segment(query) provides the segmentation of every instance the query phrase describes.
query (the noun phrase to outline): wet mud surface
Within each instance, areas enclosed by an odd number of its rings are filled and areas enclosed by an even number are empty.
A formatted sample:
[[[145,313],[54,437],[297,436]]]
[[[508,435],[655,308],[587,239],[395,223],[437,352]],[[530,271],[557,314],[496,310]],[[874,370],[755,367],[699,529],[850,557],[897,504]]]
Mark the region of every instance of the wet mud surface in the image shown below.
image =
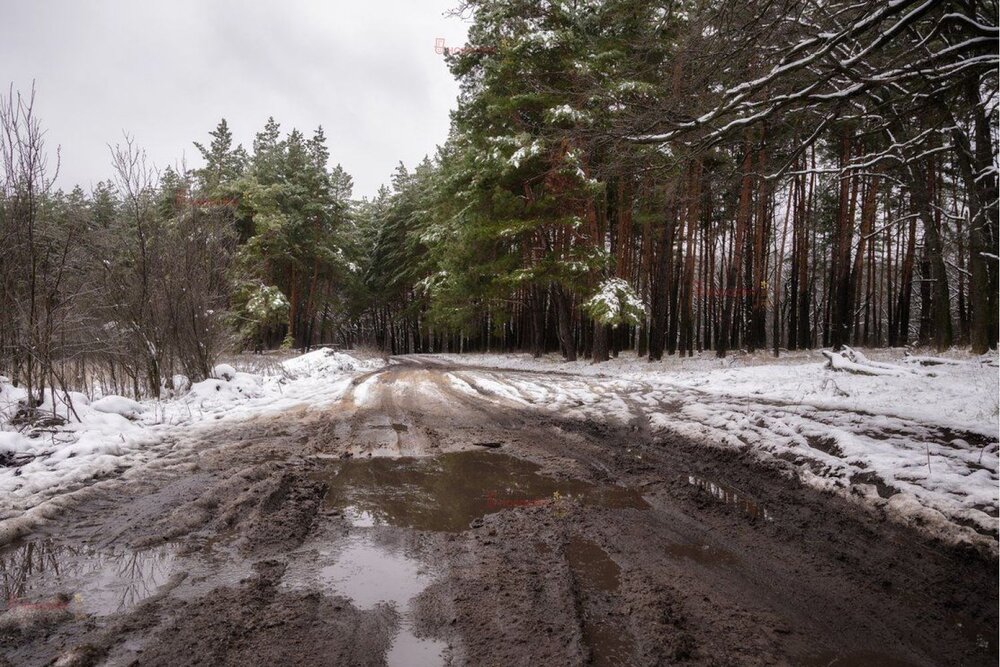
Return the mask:
[[[0,548],[0,665],[237,665],[270,664],[341,665],[995,665],[997,661],[997,559],[983,549],[945,544],[852,502],[803,486],[776,462],[770,466],[747,453],[650,433],[644,424],[563,420],[527,411],[484,386],[480,398],[454,388],[442,368],[402,364],[360,379],[345,400],[325,412],[302,410],[213,431],[179,467],[84,494],[34,534]]]

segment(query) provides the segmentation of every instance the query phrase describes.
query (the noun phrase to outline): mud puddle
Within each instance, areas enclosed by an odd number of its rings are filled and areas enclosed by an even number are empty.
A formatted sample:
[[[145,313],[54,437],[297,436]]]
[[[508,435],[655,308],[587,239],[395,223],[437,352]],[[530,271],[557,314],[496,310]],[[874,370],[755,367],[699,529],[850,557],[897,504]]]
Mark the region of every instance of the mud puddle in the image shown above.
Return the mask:
[[[632,639],[624,628],[612,623],[599,612],[599,602],[591,598],[603,595],[616,595],[620,586],[620,567],[598,544],[579,536],[572,536],[566,547],[567,560],[576,580],[583,590],[582,628],[585,642],[591,651],[591,665],[615,665],[628,664],[633,656],[634,650]]]
[[[712,480],[693,475],[687,475],[689,484],[707,492],[718,501],[733,506],[749,518],[755,520],[774,521],[774,516],[767,508],[748,496],[728,486]]]
[[[175,559],[175,550],[169,546],[137,551],[103,551],[81,546],[63,546],[47,540],[25,542],[0,553],[0,607],[4,612],[25,613],[45,611],[85,616],[105,616],[124,612],[156,593],[158,588],[166,583],[172,572]]]
[[[335,549],[322,548],[316,551],[313,558],[305,557],[294,561],[284,576],[283,585],[292,589],[309,590],[322,590],[347,598],[353,605],[362,610],[374,609],[382,605],[390,607],[398,620],[398,628],[386,655],[386,661],[389,666],[411,665],[421,667],[442,664],[445,643],[435,639],[419,637],[415,634],[412,623],[411,602],[434,580],[434,574],[418,560],[407,555],[403,550],[379,541],[371,531],[359,531]]]
[[[332,463],[315,475],[329,487],[325,502],[327,507],[342,512],[355,526],[368,527],[383,525],[433,531],[458,532],[466,530],[472,521],[487,514],[517,507],[547,506],[564,502],[577,502],[587,506],[644,509],[648,506],[637,491],[623,487],[594,485],[580,480],[554,478],[541,474],[537,465],[496,451],[470,451],[445,454],[436,457],[351,459]]]
[[[431,583],[434,575],[391,540],[392,530],[401,528],[441,532],[460,532],[485,515],[511,508],[554,506],[571,503],[610,508],[648,508],[638,491],[622,487],[597,485],[574,479],[558,479],[542,474],[538,465],[499,452],[480,450],[439,455],[435,457],[351,459],[326,463],[314,476],[327,484],[326,507],[344,515],[354,529],[346,543],[336,548],[321,547],[315,551],[315,562],[303,567],[295,567],[285,575],[286,586],[319,587],[349,598],[358,608],[369,609],[385,604],[394,609],[400,624],[385,659],[391,665],[441,665],[445,642],[416,636],[412,626],[410,608],[415,597]],[[573,569],[588,590],[609,592],[618,591],[618,567],[598,545],[581,539],[571,541],[567,554]],[[632,653],[632,646],[617,627],[585,614],[584,631],[597,664],[618,664]]]
[[[596,543],[578,536],[573,536],[567,546],[567,559],[570,567],[586,587],[608,592],[616,591],[620,584],[620,569],[616,562]]]

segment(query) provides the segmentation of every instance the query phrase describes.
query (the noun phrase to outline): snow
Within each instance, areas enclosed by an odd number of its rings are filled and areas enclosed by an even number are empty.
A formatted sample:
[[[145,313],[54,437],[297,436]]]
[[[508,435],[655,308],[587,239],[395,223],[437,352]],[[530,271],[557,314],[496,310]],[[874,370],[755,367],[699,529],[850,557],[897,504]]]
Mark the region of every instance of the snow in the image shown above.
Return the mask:
[[[176,374],[172,376],[172,381],[173,391],[176,393],[183,393],[187,391],[191,388],[191,380],[186,376],[182,374]]]
[[[322,348],[291,359],[283,363],[284,369],[295,377],[320,376],[327,374],[337,374],[354,372],[360,370],[369,370],[371,366],[360,363],[354,356],[327,348]]]
[[[16,454],[28,452],[32,450],[32,442],[18,432],[0,431],[0,454]]]
[[[522,371],[503,373],[472,369],[453,372],[462,383],[486,389],[505,400],[578,419],[614,419],[627,424],[643,418],[655,433],[683,435],[707,444],[751,451],[761,459],[793,470],[804,483],[866,503],[901,521],[917,525],[949,539],[979,541],[986,538],[995,549],[1000,505],[1000,444],[997,354],[979,357],[955,351],[943,356],[910,355],[905,349],[866,351],[847,348],[838,353],[819,351],[784,353],[778,360],[765,353],[735,355],[719,360],[709,353],[689,358],[674,357],[655,363],[629,355],[597,365],[586,361],[567,363],[552,355],[535,360],[525,355],[439,355],[453,364]],[[876,483],[894,492],[888,499],[879,496]]]
[[[88,397],[84,394],[72,391],[66,393],[49,389],[44,392],[42,403],[37,407],[41,412],[54,415],[67,420],[74,418],[76,414],[90,403]]]
[[[217,364],[212,378],[193,384],[184,376],[173,377],[174,390],[162,400],[135,401],[121,396],[107,395],[90,402],[85,395],[69,392],[73,410],[60,392],[47,392],[42,409],[55,412],[68,421],[62,426],[35,431],[20,431],[9,423],[25,393],[0,377],[0,461],[13,459],[14,465],[0,468],[0,545],[31,529],[34,522],[54,511],[66,495],[99,483],[102,478],[142,471],[144,465],[178,459],[185,447],[193,447],[203,430],[217,424],[238,421],[301,407],[324,407],[342,398],[356,375],[383,367],[382,359],[367,360],[322,348],[277,364],[277,371],[270,374],[240,372],[231,364]]]
[[[237,402],[253,398],[260,398],[267,392],[268,384],[265,378],[248,373],[241,373],[234,371],[227,373],[224,379],[211,378],[192,384],[185,401],[190,405],[197,405],[198,409],[218,408]]]
[[[212,377],[228,381],[234,379],[236,375],[236,370],[230,364],[220,364],[213,367]]]
[[[22,388],[12,386],[10,379],[5,376],[0,375],[0,423],[10,419],[16,412],[18,403],[26,398],[26,391]]]
[[[258,321],[266,321],[271,315],[282,311],[290,306],[287,297],[276,287],[262,284],[257,287],[248,300],[247,305],[247,311]]]
[[[97,400],[90,404],[91,408],[99,412],[117,414],[128,419],[138,419],[141,414],[146,409],[137,401],[120,396],[108,395]]]
[[[611,278],[606,280],[599,286],[597,291],[582,307],[601,323],[615,325],[623,323],[637,324],[642,321],[646,313],[646,306],[638,295],[624,279],[618,278]]]
[[[526,135],[518,137],[522,141],[522,145],[513,153],[509,159],[509,163],[514,169],[519,168],[522,163],[526,160],[541,154],[544,150],[544,145],[539,141],[532,139],[529,140]],[[529,143],[523,144],[524,141]]]
[[[562,123],[566,122],[578,124],[585,124],[590,122],[591,118],[587,112],[575,109],[566,103],[557,107],[550,109],[547,113],[548,121],[554,123]]]
[[[720,360],[710,353],[652,363],[629,354],[603,364],[567,363],[552,355],[535,360],[526,355],[436,355],[458,367],[445,373],[448,384],[470,396],[522,409],[545,411],[570,419],[613,421],[647,427],[666,440],[673,434],[698,440],[707,446],[739,448],[789,470],[807,484],[846,497],[952,540],[996,540],[1000,462],[997,354],[979,357],[958,351],[936,354],[903,350],[849,350],[783,353],[778,360],[766,353],[737,353]],[[0,377],[0,459],[14,464],[0,469],[0,543],[32,528],[32,522],[56,510],[63,497],[110,477],[140,473],[149,465],[178,465],[206,428],[299,408],[332,406],[351,390],[356,406],[377,401],[376,380],[362,377],[386,362],[321,348],[252,373],[236,369],[263,364],[219,364],[212,378],[191,385],[186,378],[174,378],[175,389],[164,401],[136,401],[112,394],[90,401],[83,394],[70,394],[73,411],[60,393],[46,393],[46,406],[67,420],[66,425],[28,432],[9,423],[25,393]],[[431,382],[418,391],[438,391]]]

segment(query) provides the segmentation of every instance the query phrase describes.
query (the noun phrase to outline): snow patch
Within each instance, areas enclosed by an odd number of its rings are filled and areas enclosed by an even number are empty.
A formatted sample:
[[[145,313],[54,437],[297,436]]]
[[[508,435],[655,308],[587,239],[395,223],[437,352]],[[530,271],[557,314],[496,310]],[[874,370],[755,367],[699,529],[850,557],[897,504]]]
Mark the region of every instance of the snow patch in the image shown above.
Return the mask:
[[[68,399],[60,392],[47,392],[41,409],[57,414],[67,423],[44,431],[20,433],[9,423],[25,393],[0,377],[0,498],[0,542],[21,534],[57,508],[62,498],[99,483],[100,478],[118,476],[162,459],[176,458],[177,449],[192,445],[198,430],[223,421],[235,421],[301,407],[327,406],[345,395],[355,374],[383,366],[382,360],[362,360],[332,350],[318,350],[284,362],[281,375],[259,375],[237,371],[231,364],[218,364],[213,370],[213,377],[192,385],[186,376],[173,377],[174,391],[164,393],[164,400],[135,401],[121,396],[107,395],[90,402],[85,395],[71,392]]]
[[[747,449],[766,460],[778,458],[795,466],[801,480],[819,489],[859,498],[896,518],[952,540],[990,541],[995,549],[1000,507],[1000,433],[998,427],[1000,385],[996,354],[978,357],[955,351],[941,357],[922,357],[901,349],[864,351],[849,349],[784,353],[778,360],[766,353],[737,353],[721,361],[709,352],[692,357],[672,357],[656,363],[625,356],[597,365],[584,360],[568,363],[552,355],[537,360],[525,355],[438,355],[453,364],[523,371],[515,376],[472,369],[455,373],[465,381],[496,396],[571,418],[628,421],[641,413],[653,432],[680,434],[713,446]]]
[[[90,406],[93,410],[104,413],[110,413],[117,414],[131,420],[137,419],[145,410],[144,406],[140,403],[134,400],[119,396],[109,395],[93,402]]]

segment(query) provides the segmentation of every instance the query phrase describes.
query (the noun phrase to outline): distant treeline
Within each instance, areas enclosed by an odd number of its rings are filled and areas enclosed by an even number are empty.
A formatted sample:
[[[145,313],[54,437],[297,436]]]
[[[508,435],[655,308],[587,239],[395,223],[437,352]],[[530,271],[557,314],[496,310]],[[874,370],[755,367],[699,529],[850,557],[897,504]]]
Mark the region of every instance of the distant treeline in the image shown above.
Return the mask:
[[[208,376],[221,352],[243,348],[305,347],[317,339],[331,339],[346,316],[352,265],[344,251],[352,249],[350,205],[351,180],[339,166],[330,169],[322,128],[309,138],[294,129],[284,137],[273,119],[256,136],[251,153],[234,144],[227,124],[222,120],[207,147],[196,143],[206,165],[194,172],[156,171],[130,136],[111,150],[112,179],[101,182],[88,194],[79,188],[67,193],[52,188],[57,165],[51,163],[32,95],[22,95],[11,89],[0,103],[0,143],[4,169],[0,202],[0,375],[28,389],[29,403],[20,408],[22,420],[32,420],[46,390],[110,391],[138,396],[157,396],[173,387],[176,373],[195,380]]]

